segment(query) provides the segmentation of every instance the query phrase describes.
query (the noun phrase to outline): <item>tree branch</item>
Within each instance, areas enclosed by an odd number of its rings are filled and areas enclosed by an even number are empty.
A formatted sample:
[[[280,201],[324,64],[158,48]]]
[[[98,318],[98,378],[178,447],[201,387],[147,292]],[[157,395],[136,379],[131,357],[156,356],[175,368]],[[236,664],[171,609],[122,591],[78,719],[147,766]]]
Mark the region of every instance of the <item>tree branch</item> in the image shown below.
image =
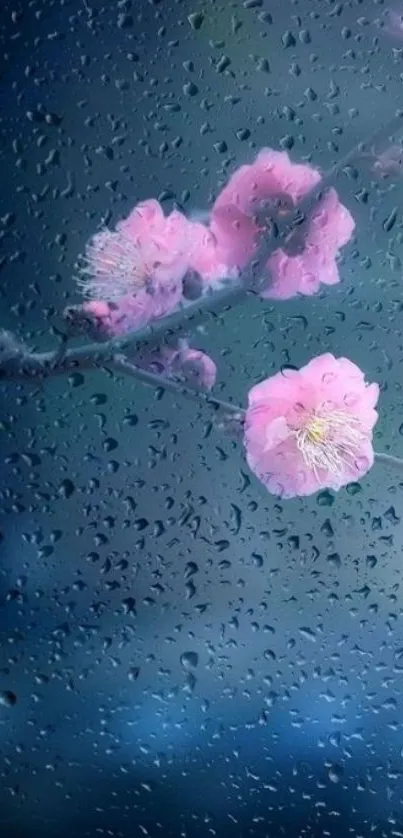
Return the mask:
[[[174,378],[166,378],[165,376],[144,370],[127,359],[126,356],[116,354],[111,362],[114,369],[133,376],[137,380],[142,382],[155,388],[161,388],[189,399],[223,412],[242,422],[245,412],[243,408],[230,402],[221,400],[195,387],[191,387],[183,384]]]
[[[32,352],[10,332],[0,331],[0,379],[42,379],[49,376],[67,374],[75,370],[102,367],[129,348],[137,351],[145,345],[149,348],[172,336],[186,324],[194,324],[208,312],[216,314],[227,306],[234,305],[243,300],[247,294],[259,294],[259,284],[265,264],[272,253],[312,209],[335,178],[351,161],[395,133],[401,133],[403,129],[403,112],[399,112],[396,117],[378,131],[367,142],[357,144],[344,158],[324,174],[319,184],[295,207],[287,218],[278,219],[278,227],[274,228],[272,236],[267,235],[261,242],[255,257],[246,268],[241,278],[230,282],[226,288],[184,305],[170,315],[141,329],[130,332],[102,343],[98,342],[87,343],[80,346],[67,348],[66,341],[55,349],[45,352]],[[74,305],[66,311],[74,319]]]
[[[403,469],[403,459],[391,454],[380,452],[375,452],[375,461],[387,465],[391,465],[400,469]]]
[[[123,354],[116,353],[109,358],[109,365],[115,371],[130,375],[140,382],[157,389],[165,390],[223,413],[226,420],[229,420],[228,430],[234,430],[238,436],[242,428],[246,411],[241,406],[219,399],[197,388],[186,385],[175,379],[143,369],[132,362]],[[23,343],[16,341],[12,334],[4,331],[0,333],[0,378],[5,369],[8,373],[7,377],[13,379],[23,379],[40,377],[52,374],[63,374],[69,371],[66,356],[72,356],[71,350],[65,355],[62,364],[57,353],[31,353]],[[375,461],[403,470],[403,459],[391,454],[375,451]],[[81,357],[79,364],[80,368],[86,365],[93,367],[98,365],[95,355],[90,352],[86,357]],[[107,360],[100,358],[99,367],[106,367]],[[71,363],[70,369],[75,369],[77,361]]]

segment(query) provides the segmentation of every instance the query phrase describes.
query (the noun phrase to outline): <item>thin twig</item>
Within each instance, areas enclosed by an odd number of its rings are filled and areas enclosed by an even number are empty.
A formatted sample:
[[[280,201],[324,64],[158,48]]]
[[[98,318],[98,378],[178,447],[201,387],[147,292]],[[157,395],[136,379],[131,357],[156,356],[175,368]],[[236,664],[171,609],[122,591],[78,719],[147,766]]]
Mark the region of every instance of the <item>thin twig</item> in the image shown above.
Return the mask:
[[[203,405],[207,405],[217,410],[221,410],[228,414],[233,415],[241,420],[244,414],[244,409],[239,406],[226,401],[221,400],[197,388],[182,383],[174,378],[167,378],[162,375],[145,370],[130,361],[123,355],[115,355],[112,364],[113,368],[133,376],[137,380],[142,382],[155,388],[160,388],[182,396]]]
[[[241,430],[247,412],[241,406],[220,399],[195,387],[182,383],[174,378],[169,377],[143,369],[132,362],[122,354],[116,354],[110,358],[109,365],[115,371],[128,374],[140,382],[154,388],[164,390],[218,411],[236,422],[237,427]],[[0,374],[9,373],[8,377],[12,379],[20,378],[24,379],[40,377],[47,374],[66,373],[66,355],[63,360],[63,366],[54,363],[54,353],[29,353],[22,344],[16,344],[13,337],[3,332],[0,336]],[[375,461],[384,464],[403,469],[403,459],[393,455],[381,452],[375,452]],[[86,360],[87,365],[91,367],[96,366],[95,355],[89,355]],[[3,352],[1,342],[2,337],[5,342]],[[81,359],[80,368],[84,367],[84,359]],[[4,357],[8,352],[8,361],[4,362]],[[105,360],[101,366],[106,366]],[[6,342],[8,335],[9,343]]]
[[[375,452],[375,461],[384,464],[399,468],[399,469],[403,469],[403,459],[391,454],[380,452]]]

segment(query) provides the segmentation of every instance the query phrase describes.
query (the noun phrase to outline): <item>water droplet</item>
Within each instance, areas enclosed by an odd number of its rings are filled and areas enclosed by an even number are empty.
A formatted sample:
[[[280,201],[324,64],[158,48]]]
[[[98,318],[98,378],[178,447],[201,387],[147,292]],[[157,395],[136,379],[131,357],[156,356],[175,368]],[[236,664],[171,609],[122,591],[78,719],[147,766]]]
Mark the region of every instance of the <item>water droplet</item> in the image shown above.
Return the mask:
[[[72,496],[75,491],[75,486],[73,482],[68,479],[64,479],[60,485],[58,492],[59,496],[65,498],[63,499],[68,499]]]
[[[341,558],[339,554],[337,553],[332,553],[327,556],[327,561],[338,569],[341,567]]]
[[[129,669],[128,676],[129,680],[134,681],[138,679],[140,672],[140,668],[138,667],[132,667]]]
[[[113,438],[106,438],[103,443],[103,447],[104,451],[108,453],[114,450],[118,447],[118,441]]]
[[[197,31],[201,27],[204,20],[204,14],[201,12],[196,12],[189,15],[188,16],[188,21],[192,29]]]
[[[11,707],[15,705],[17,701],[17,698],[16,694],[9,690],[0,691],[0,705],[7,707]]]
[[[288,30],[282,35],[282,43],[285,49],[296,45],[296,41],[295,38],[292,33]]]
[[[328,490],[324,490],[317,495],[317,499],[316,500],[318,505],[321,506],[331,506],[333,505],[335,500],[334,495],[331,494]]]
[[[198,664],[199,657],[197,653],[192,651],[188,651],[183,653],[180,658],[181,665],[185,670],[190,671],[196,668]]]
[[[341,765],[336,764],[332,764],[328,771],[328,776],[331,782],[335,783],[339,783],[343,776],[344,771]]]
[[[313,630],[308,627],[302,627],[299,630],[300,635],[311,642],[316,642],[316,634]]]
[[[196,588],[192,580],[190,580],[190,581],[186,583],[185,588],[186,595],[186,600],[189,600],[195,596],[196,592]]]
[[[374,569],[377,564],[377,559],[375,555],[367,555],[366,558],[366,564],[370,569]]]
[[[183,89],[183,93],[187,96],[192,97],[196,95],[199,91],[199,90],[196,84],[192,82],[188,82],[184,84]]]

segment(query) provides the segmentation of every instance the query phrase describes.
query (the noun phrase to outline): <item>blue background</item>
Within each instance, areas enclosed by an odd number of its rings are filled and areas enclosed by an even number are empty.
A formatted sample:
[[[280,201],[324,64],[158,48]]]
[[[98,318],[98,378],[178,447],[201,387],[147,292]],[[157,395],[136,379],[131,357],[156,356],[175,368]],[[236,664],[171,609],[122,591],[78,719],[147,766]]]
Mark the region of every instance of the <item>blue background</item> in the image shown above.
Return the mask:
[[[395,471],[377,464],[361,484],[338,493],[284,502],[268,495],[248,471],[239,445],[212,427],[210,411],[127,380],[94,372],[36,383],[1,386],[0,690],[14,691],[15,706],[0,705],[0,825],[6,838],[162,835],[166,837],[397,836],[403,835],[402,778],[402,485]],[[105,223],[112,225],[143,198],[159,197],[168,211],[177,201],[189,212],[206,209],[231,173],[264,146],[289,149],[293,159],[309,161],[326,170],[390,119],[402,103],[403,41],[385,32],[385,5],[371,2],[157,2],[35,2],[6,3],[0,12],[2,45],[1,73],[0,326],[14,330],[35,348],[50,349],[62,324],[60,310],[79,299],[74,280],[76,260],[91,235]],[[402,191],[400,170],[383,180],[373,162],[391,143],[386,131],[383,146],[357,157],[333,184],[358,223],[355,240],[342,252],[340,285],[314,298],[274,304],[250,300],[207,321],[191,338],[215,358],[219,372],[216,395],[243,403],[249,386],[288,363],[299,367],[324,350],[349,357],[382,387],[375,448],[402,455]],[[202,13],[201,27],[193,29],[188,15]],[[391,231],[384,222],[395,208],[398,216]],[[75,490],[66,498],[62,485],[67,478]]]

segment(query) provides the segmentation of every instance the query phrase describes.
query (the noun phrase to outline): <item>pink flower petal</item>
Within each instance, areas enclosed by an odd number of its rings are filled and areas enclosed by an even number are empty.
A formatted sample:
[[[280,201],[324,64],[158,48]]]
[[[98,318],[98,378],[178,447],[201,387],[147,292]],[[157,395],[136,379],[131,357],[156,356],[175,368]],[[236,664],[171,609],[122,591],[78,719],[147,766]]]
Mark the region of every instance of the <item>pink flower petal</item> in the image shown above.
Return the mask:
[[[267,265],[271,280],[261,294],[264,299],[288,299],[300,294],[309,296],[317,293],[322,285],[336,285],[340,279],[336,261],[341,247],[348,243],[355,228],[355,223],[349,211],[339,201],[335,189],[331,188],[311,215],[303,252],[295,256],[290,256],[281,248],[275,251],[269,259]]]
[[[160,351],[166,372],[171,375],[183,378],[184,382],[190,386],[204,389],[210,391],[213,387],[215,383],[217,374],[217,368],[212,358],[200,350],[192,348],[184,342],[178,349],[167,347]]]
[[[311,190],[320,180],[320,173],[309,165],[292,163],[286,152],[279,152],[269,149],[264,149],[259,152],[253,164],[241,166],[233,175],[216,200],[211,212],[210,228],[223,255],[223,261],[228,265],[241,270],[253,254],[259,229],[254,217],[263,204],[282,196],[289,196],[293,205]]]

